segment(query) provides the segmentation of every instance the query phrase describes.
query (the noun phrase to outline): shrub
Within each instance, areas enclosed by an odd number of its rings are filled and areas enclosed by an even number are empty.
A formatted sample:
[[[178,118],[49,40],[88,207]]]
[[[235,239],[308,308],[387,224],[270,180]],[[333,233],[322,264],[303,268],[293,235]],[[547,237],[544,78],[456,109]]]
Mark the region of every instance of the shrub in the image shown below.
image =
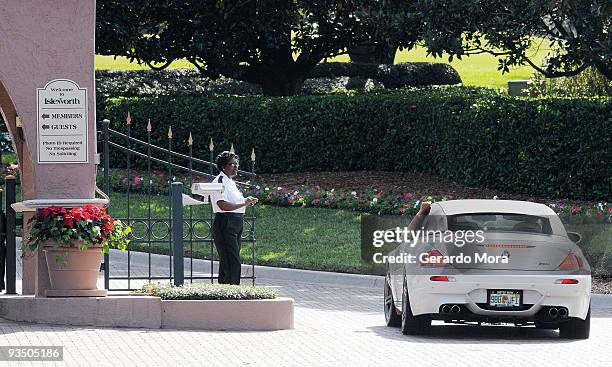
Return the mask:
[[[144,286],[138,293],[148,294],[159,297],[163,300],[242,300],[265,299],[274,299],[278,297],[277,291],[273,289],[250,286],[201,283],[195,283],[185,284],[178,287],[167,284],[152,283]]]
[[[384,89],[384,85],[379,81],[372,79],[366,79],[359,77],[353,77],[343,76],[345,77],[327,78],[317,78],[307,79],[302,87],[301,94],[306,95],[320,95],[352,91],[371,91],[379,89]]]
[[[132,134],[146,141],[145,122],[150,117],[154,122],[153,143],[163,147],[168,145],[166,134],[171,123],[174,135],[173,147],[184,154],[189,148],[185,142],[190,132],[194,135],[194,157],[209,158],[208,143],[210,136],[215,142],[217,151],[228,148],[232,142],[240,155],[247,158],[254,146],[258,155],[257,172],[351,171],[356,170],[416,171],[440,175],[465,185],[560,198],[593,199],[610,199],[612,191],[612,104],[610,99],[538,99],[516,98],[479,88],[453,87],[322,96],[270,97],[255,96],[237,97],[212,97],[170,96],[155,98],[119,98],[106,100],[106,109],[97,112],[100,118],[110,118],[113,129],[126,130],[123,122],[129,110],[134,118]],[[113,163],[120,167],[125,155],[112,150]]]
[[[608,96],[612,96],[612,81],[606,77],[594,68],[588,68],[576,76],[571,77],[549,78],[543,78],[539,72],[534,72],[531,78],[529,85],[530,95],[536,96],[563,97],[585,97]]]
[[[98,94],[111,97],[124,96],[128,97],[135,96],[185,95],[210,95],[221,94],[240,95],[261,94],[261,88],[256,85],[224,77],[214,80],[201,76],[196,69],[174,69],[162,71],[146,70],[116,71],[102,70],[96,71],[96,89]]]
[[[331,62],[318,64],[310,75],[311,78],[321,78],[354,77],[377,80],[383,84],[386,89],[395,89],[410,86],[440,85],[459,84],[461,80],[458,73],[452,66],[442,63],[414,62],[407,62],[390,65],[383,64],[379,65],[364,63],[354,63]]]
[[[393,89],[409,86],[440,85],[462,83],[458,73],[450,65],[439,63],[403,63],[392,65],[378,65],[374,64],[329,62],[317,65],[302,89],[301,94],[324,94],[337,91],[352,90],[371,90],[381,88]],[[178,95],[258,95],[262,93],[261,86],[224,77],[214,80],[201,76],[196,69],[172,69],[163,71],[145,70],[118,71],[96,70],[96,88],[98,96],[107,97],[120,97]],[[104,98],[99,98],[98,103],[102,106]]]

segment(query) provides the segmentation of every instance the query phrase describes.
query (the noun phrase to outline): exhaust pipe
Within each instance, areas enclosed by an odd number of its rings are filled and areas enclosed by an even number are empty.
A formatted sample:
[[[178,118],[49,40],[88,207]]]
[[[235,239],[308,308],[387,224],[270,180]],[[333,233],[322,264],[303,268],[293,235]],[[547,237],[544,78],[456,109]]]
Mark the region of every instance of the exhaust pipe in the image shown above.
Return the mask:
[[[449,305],[443,305],[441,309],[442,313],[447,314],[450,312],[451,308]]]
[[[559,310],[555,307],[551,307],[549,310],[549,316],[553,317],[551,318],[557,318],[555,317],[559,316]]]
[[[461,310],[460,306],[457,305],[453,305],[451,308],[451,312],[455,314],[459,313]]]
[[[563,307],[561,308],[559,308],[558,313],[559,317],[564,318],[566,318],[568,316],[568,312],[567,308]]]

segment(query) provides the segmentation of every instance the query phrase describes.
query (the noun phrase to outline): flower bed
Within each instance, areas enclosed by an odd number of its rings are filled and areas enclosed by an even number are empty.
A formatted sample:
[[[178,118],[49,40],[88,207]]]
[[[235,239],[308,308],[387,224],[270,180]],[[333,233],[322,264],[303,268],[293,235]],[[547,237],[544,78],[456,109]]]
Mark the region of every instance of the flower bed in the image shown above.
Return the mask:
[[[311,187],[301,186],[293,188],[273,187],[258,187],[245,194],[257,197],[262,204],[291,207],[311,207],[349,210],[382,215],[412,215],[416,213],[422,200],[434,202],[455,199],[462,199],[462,197],[423,195],[411,192],[399,193],[370,189],[359,191],[340,190],[323,188],[317,185]],[[559,200],[545,202],[550,207],[559,215],[612,217],[612,204],[605,202],[582,202]],[[110,191],[125,192],[129,181],[131,192],[136,193],[147,193],[149,189],[147,172],[133,171],[130,175],[129,180],[125,170],[111,170],[109,175]],[[159,172],[153,172],[150,179],[151,187],[151,194],[168,194],[169,181],[167,175]],[[176,175],[173,179],[184,182],[184,193],[189,193],[188,177],[184,175]],[[102,187],[102,175],[98,175],[98,186]]]
[[[143,286],[138,293],[146,294],[159,297],[163,300],[244,300],[267,299],[274,299],[278,297],[278,293],[273,289],[248,286],[200,283],[196,283],[186,284],[178,287],[167,284],[152,283]]]

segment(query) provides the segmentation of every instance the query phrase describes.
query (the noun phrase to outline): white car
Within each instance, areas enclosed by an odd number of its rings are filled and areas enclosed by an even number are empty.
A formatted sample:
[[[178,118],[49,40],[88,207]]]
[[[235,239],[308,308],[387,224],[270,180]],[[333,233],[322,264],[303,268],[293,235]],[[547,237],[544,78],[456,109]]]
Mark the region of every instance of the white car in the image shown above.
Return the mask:
[[[536,328],[559,329],[561,338],[585,339],[589,336],[590,320],[591,278],[589,265],[577,244],[581,235],[566,231],[559,217],[546,205],[528,202],[504,200],[451,200],[432,204],[429,214],[419,219],[418,228],[423,233],[442,233],[449,238],[428,237],[412,234],[411,241],[404,242],[388,254],[384,293],[384,309],[387,326],[401,327],[403,334],[424,334],[430,329],[432,320],[441,320],[453,323],[509,323],[518,326],[535,325]],[[476,232],[475,238],[469,243],[457,239],[465,236],[467,232]]]

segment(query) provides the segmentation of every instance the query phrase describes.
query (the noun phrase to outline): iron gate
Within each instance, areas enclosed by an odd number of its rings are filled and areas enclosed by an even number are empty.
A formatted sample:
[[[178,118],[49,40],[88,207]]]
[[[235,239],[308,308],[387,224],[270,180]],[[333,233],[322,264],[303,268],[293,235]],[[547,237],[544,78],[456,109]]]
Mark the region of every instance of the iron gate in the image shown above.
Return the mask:
[[[16,213],[10,205],[16,202],[17,190],[16,176],[10,175],[6,175],[4,183],[4,189],[0,189],[0,291],[6,290],[6,294],[16,294],[17,256],[17,225],[22,226],[23,222],[21,217],[17,217]]]
[[[102,265],[104,273],[104,287],[109,290],[131,290],[139,287],[143,281],[168,280],[180,285],[184,280],[215,280],[214,265],[215,254],[212,230],[213,215],[210,205],[190,206],[182,211],[182,193],[189,195],[189,189],[196,179],[210,182],[214,176],[214,145],[211,137],[209,147],[209,161],[193,157],[193,139],[190,133],[187,142],[189,153],[185,154],[173,151],[174,136],[170,127],[167,134],[168,146],[164,148],[151,143],[152,126],[150,122],[142,127],[146,132],[146,141],[135,138],[132,134],[132,120],[129,113],[124,133],[111,129],[107,119],[102,122],[102,130],[99,134],[103,156],[102,186],[104,192],[110,199],[108,211],[110,215],[132,226],[131,241],[125,254],[117,250],[111,250],[111,254],[106,254]],[[251,258],[250,275],[241,277],[255,282],[255,231],[256,209],[252,206],[244,217],[243,243],[250,247]],[[239,170],[239,175],[252,179],[255,175],[255,150],[251,154],[251,171]],[[201,259],[205,257],[208,269],[203,271],[196,269],[204,263]],[[236,182],[243,187],[250,188],[256,186],[248,182]],[[116,162],[117,152],[125,157],[122,163]],[[133,256],[141,259],[134,265]],[[147,266],[142,268],[143,256]],[[204,167],[198,170],[193,167]],[[113,166],[122,168],[109,168]]]

